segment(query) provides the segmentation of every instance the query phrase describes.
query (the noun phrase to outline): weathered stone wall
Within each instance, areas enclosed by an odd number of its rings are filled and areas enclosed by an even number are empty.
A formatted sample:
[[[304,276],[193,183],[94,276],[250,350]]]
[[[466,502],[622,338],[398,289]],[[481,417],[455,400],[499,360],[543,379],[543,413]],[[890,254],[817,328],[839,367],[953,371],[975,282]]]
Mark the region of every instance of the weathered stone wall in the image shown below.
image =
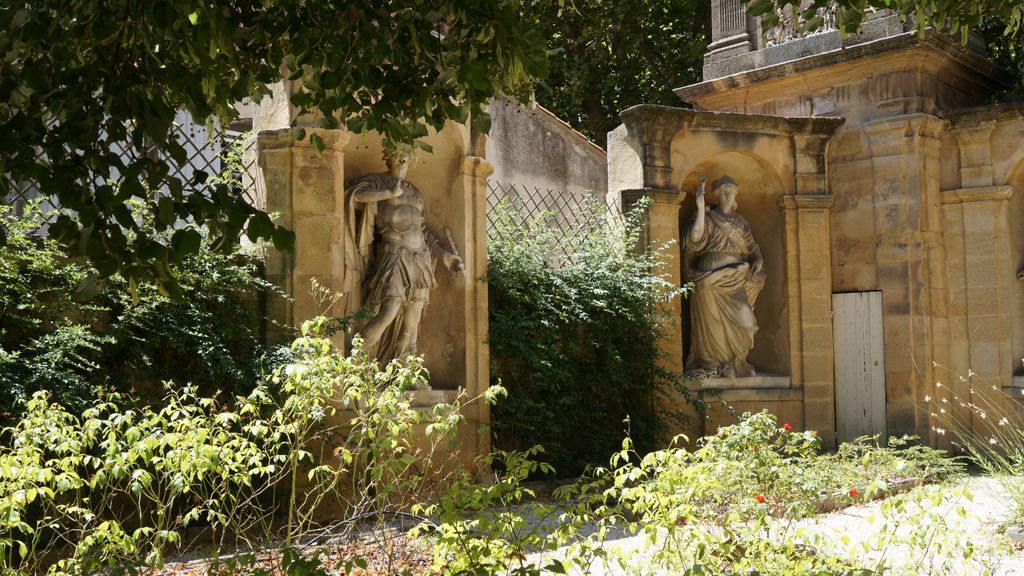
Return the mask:
[[[496,98],[488,107],[492,122],[486,145],[486,158],[495,167],[490,179],[505,183],[513,183],[532,188],[559,190],[573,195],[591,191],[602,201],[607,191],[607,156],[605,151],[542,107],[528,109],[512,101]]]

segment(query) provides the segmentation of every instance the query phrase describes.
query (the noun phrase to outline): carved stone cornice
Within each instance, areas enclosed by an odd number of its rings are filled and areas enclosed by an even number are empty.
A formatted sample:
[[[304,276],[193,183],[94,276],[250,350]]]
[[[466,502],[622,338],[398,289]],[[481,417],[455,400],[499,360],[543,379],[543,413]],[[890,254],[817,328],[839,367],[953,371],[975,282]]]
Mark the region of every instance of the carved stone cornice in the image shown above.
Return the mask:
[[[291,136],[292,128],[281,128],[272,130],[261,130],[256,134],[257,149],[262,150],[268,150],[292,147],[312,148],[310,136],[315,133],[323,140],[326,150],[341,151],[347,145],[351,137],[351,133],[346,130],[335,129],[305,128],[306,137],[301,140],[294,140]]]
[[[640,189],[629,189],[620,191],[622,202],[624,208],[632,205],[642,198],[649,198],[655,204],[669,206],[679,207],[686,195],[686,191],[671,191],[659,189],[647,188]]]

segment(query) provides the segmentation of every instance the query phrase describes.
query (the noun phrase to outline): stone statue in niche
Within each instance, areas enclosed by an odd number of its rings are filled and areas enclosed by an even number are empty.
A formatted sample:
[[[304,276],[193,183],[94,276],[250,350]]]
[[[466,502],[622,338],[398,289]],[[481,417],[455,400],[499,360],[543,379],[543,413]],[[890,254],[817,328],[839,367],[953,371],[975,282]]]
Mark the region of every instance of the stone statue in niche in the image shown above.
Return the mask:
[[[704,198],[706,178],[702,178],[696,194],[696,216],[684,239],[683,262],[683,279],[693,283],[694,291],[689,297],[691,308],[691,328],[690,349],[686,365],[687,374],[702,378],[724,377],[729,378],[754,376],[754,369],[746,360],[753,346],[757,325],[753,312],[756,299],[766,280],[761,253],[752,235],[750,224],[736,212],[739,187],[728,175],[713,182],[712,191],[718,195],[719,205],[707,209]]]
[[[438,239],[425,225],[423,195],[417,188],[405,179],[409,157],[385,155],[388,171],[355,178],[346,182],[346,207],[345,288],[349,312],[367,308],[372,316],[358,332],[363,336],[367,353],[383,362],[416,354],[420,322],[431,291],[437,285],[434,274],[435,258],[439,258],[451,272],[462,272],[464,264],[451,238],[450,230],[445,229],[449,247],[443,248]]]

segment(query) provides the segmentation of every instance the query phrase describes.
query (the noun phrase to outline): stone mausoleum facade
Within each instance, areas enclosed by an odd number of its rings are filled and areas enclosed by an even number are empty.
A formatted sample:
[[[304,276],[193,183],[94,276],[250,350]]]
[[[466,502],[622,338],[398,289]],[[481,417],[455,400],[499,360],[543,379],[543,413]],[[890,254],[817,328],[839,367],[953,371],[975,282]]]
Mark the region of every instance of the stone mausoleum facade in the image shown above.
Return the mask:
[[[713,38],[705,57],[704,82],[675,90],[693,109],[642,105],[623,112],[623,124],[608,136],[609,198],[627,205],[642,196],[651,197],[649,237],[652,242],[681,241],[691,225],[700,178],[708,177],[708,204],[717,202],[709,183],[727,175],[738,184],[737,212],[748,222],[760,251],[766,279],[753,311],[758,328],[748,358],[755,376],[704,378],[699,390],[709,401],[720,395],[739,412],[767,408],[794,425],[820,431],[826,445],[865,434],[914,434],[935,440],[926,397],[943,397],[941,383],[966,399],[993,388],[1020,398],[1024,385],[1024,149],[1024,104],[992,104],[993,94],[1005,88],[1005,73],[986,60],[983,46],[973,38],[967,44],[931,30],[922,35],[911,31],[895,14],[872,14],[859,35],[842,36],[832,28],[804,36],[786,21],[766,33],[738,0],[712,0]],[[692,344],[688,301],[672,304],[677,323],[665,348],[671,368],[683,369]],[[677,282],[684,282],[682,251],[666,270]],[[719,424],[729,417],[718,408],[712,415]],[[966,423],[977,417],[955,406]]]

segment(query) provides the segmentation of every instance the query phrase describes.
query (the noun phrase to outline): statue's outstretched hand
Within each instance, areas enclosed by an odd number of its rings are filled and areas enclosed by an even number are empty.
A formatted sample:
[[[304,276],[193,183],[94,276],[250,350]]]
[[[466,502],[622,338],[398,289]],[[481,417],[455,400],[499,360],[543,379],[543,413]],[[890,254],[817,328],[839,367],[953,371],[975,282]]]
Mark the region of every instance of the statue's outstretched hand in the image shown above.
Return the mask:
[[[459,273],[463,272],[465,268],[464,262],[461,257],[448,251],[444,257],[446,267],[452,272]]]

